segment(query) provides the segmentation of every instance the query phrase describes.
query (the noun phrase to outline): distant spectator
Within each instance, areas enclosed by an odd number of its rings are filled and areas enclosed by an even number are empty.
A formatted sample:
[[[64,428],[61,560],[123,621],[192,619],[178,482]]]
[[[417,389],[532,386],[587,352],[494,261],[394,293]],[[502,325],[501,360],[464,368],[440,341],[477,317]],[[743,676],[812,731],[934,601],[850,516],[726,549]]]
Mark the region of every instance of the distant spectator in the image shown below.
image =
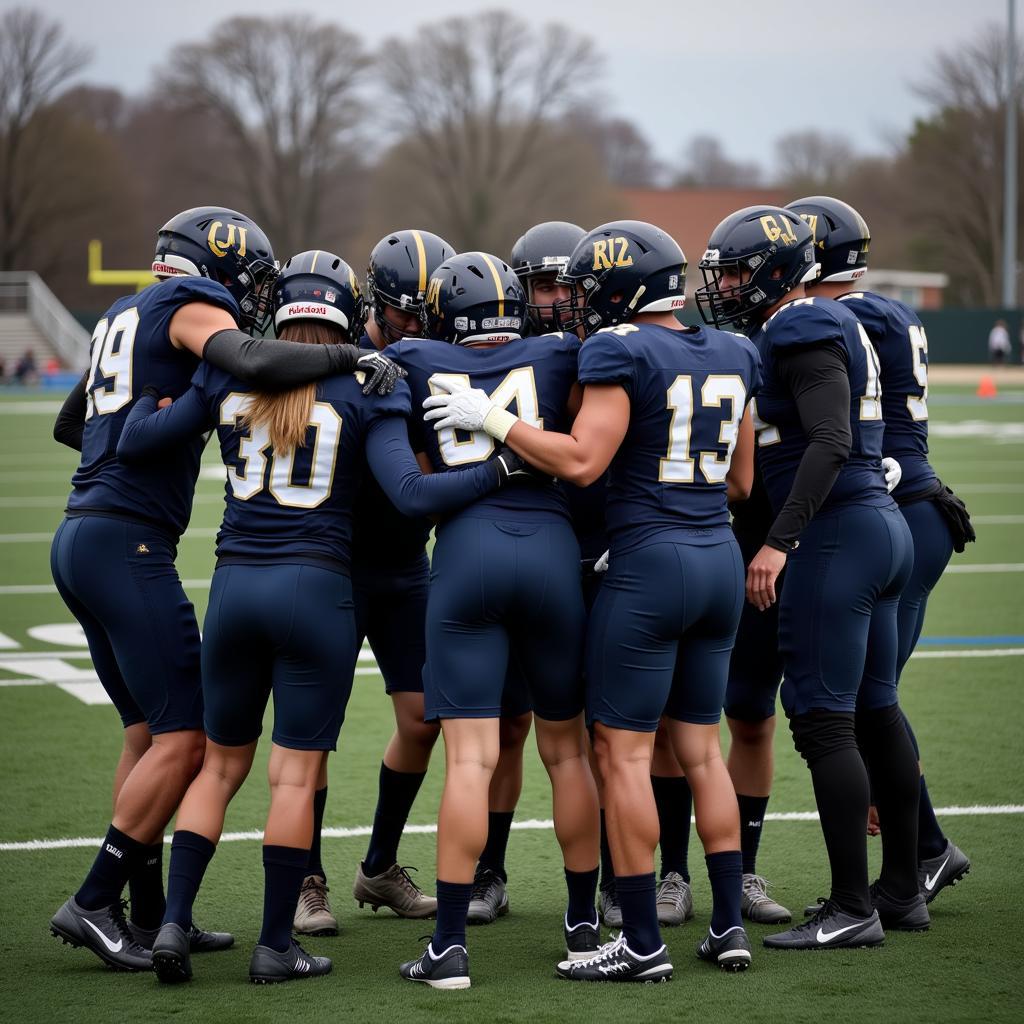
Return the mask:
[[[6,361],[2,358],[0,358],[0,385],[8,383]]]
[[[26,386],[35,382],[37,375],[37,365],[35,355],[33,350],[29,347],[23,354],[18,361],[15,368],[14,375],[16,381],[19,385]]]
[[[1006,362],[1010,354],[1011,348],[1010,337],[1005,320],[1000,319],[995,322],[989,334],[988,345],[990,360],[993,365],[1001,365]]]
[[[60,361],[55,357],[51,356],[46,362],[44,372],[46,376],[52,376],[60,372],[61,368]]]

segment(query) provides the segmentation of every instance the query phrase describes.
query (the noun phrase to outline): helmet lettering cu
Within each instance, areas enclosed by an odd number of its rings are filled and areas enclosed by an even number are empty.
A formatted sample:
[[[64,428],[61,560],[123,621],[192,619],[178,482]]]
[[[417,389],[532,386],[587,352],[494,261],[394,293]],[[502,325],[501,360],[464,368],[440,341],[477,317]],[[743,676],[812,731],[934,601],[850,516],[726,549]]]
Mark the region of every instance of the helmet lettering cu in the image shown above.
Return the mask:
[[[616,221],[601,226],[585,234],[573,251],[567,266],[558,279],[572,288],[568,314],[559,326],[563,329],[582,328],[586,336],[603,326],[611,326],[628,321],[640,313],[681,311],[685,304],[686,258],[677,242],[663,230],[649,223],[637,221]]]
[[[160,279],[181,275],[202,276],[223,284],[238,302],[242,314],[240,326],[250,331],[264,331],[269,323],[271,308],[271,290],[278,268],[269,239],[260,227],[247,216],[227,208],[208,206],[183,211],[168,221],[159,231],[152,267],[153,275]]]
[[[384,237],[373,247],[367,272],[367,290],[375,322],[387,344],[400,340],[407,335],[388,320],[386,313],[388,306],[408,316],[415,316],[421,329],[423,325],[422,305],[426,295],[427,282],[435,270],[447,259],[455,254],[455,249],[446,241],[433,233],[416,229],[408,229],[394,232]]]
[[[565,285],[557,285],[557,276],[568,266],[569,258],[585,232],[581,227],[568,222],[550,221],[533,226],[518,239],[511,251],[510,265],[519,278],[527,295],[529,320],[535,333],[541,334],[557,330],[568,309],[568,300],[565,296]]]
[[[507,264],[496,256],[480,252],[470,252],[451,257],[436,270],[428,282],[424,305],[425,333],[427,337],[460,345],[482,342],[500,343],[521,338],[526,322],[526,296],[518,277]]]
[[[870,246],[870,232],[864,219],[852,206],[832,197],[816,196],[802,199],[787,204],[786,209],[798,214],[811,228],[814,244],[815,256],[821,268],[818,280],[822,282],[854,281],[863,276],[867,269],[867,256]]]
[[[349,264],[334,254],[321,250],[311,250],[293,256],[284,264],[273,288],[274,324],[278,331],[284,324],[298,320],[310,320],[331,323],[343,330],[349,341],[356,343],[362,334],[367,314],[367,308],[354,272]]]
[[[729,325],[742,329],[763,322],[767,310],[777,304],[796,286],[814,279],[820,267],[815,259],[812,233],[808,224],[792,211],[774,206],[752,206],[735,212],[724,219],[713,231],[699,265],[705,284],[694,294],[704,322],[718,327]]]

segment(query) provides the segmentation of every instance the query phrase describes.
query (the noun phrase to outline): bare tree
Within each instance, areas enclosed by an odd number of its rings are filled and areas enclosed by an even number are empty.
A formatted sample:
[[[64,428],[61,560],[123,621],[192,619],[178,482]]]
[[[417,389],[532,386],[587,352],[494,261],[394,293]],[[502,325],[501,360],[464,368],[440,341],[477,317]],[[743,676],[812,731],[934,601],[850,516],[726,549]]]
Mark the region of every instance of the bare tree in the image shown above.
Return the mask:
[[[725,153],[720,141],[713,136],[700,135],[691,139],[682,151],[682,171],[676,175],[674,182],[675,187],[732,188],[756,187],[761,181],[761,170],[756,163],[733,160]]]
[[[536,32],[522,18],[505,11],[491,11],[469,18],[454,18],[426,27],[413,42],[390,38],[385,44],[379,66],[391,116],[390,124],[405,142],[403,151],[416,168],[424,212],[466,246],[498,248],[523,216],[517,204],[537,199],[555,181],[543,172],[558,155],[560,136],[543,130],[560,119],[578,98],[577,84],[595,81],[595,57],[589,40],[556,23]],[[574,170],[574,177],[584,188],[587,175],[604,179],[600,161]],[[533,181],[534,194],[523,194],[526,181]]]
[[[88,51],[65,40],[60,23],[48,19],[39,12],[25,8],[15,8],[0,16],[0,270],[14,269],[27,259],[31,241],[52,216],[55,204],[45,176],[40,173],[48,159],[45,150],[48,135],[42,123],[42,113],[61,87],[84,67],[88,60]]]
[[[176,46],[160,78],[160,92],[181,107],[209,116],[218,127],[223,141],[207,153],[206,179],[258,220],[282,254],[290,254],[300,248],[331,243],[346,232],[356,207],[345,180],[359,169],[356,130],[361,111],[357,88],[370,60],[359,38],[330,23],[283,16],[271,19],[238,16],[220,23],[205,42]]]
[[[933,115],[918,122],[907,143],[902,166],[907,211],[918,237],[917,246],[929,264],[951,272],[951,297],[967,304],[997,305],[1001,296],[1002,182],[1004,161],[1007,47],[1004,31],[989,25],[972,40],[962,41],[937,57],[926,79],[917,85],[919,94],[934,105]]]
[[[856,160],[854,149],[848,140],[843,136],[810,129],[786,134],[776,141],[777,175],[780,185],[797,196],[833,191],[845,182]]]
[[[655,155],[648,139],[631,120],[619,117],[605,117],[591,108],[580,107],[569,112],[565,118],[565,130],[583,139],[595,149],[601,160],[605,175],[612,184],[624,187],[649,188],[657,185],[663,174],[664,169]]]

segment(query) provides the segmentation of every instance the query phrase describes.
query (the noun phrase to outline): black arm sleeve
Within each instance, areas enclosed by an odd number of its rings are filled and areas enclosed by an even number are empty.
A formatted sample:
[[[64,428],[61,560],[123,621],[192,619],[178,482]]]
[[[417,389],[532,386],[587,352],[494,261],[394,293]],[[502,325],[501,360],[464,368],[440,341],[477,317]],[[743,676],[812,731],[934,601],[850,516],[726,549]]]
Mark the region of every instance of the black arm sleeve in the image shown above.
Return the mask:
[[[85,418],[87,408],[86,385],[88,377],[88,371],[75,386],[65,400],[55,422],[53,432],[54,439],[60,443],[80,452],[82,448]]]
[[[205,343],[203,358],[241,380],[258,388],[269,390],[285,390],[336,374],[352,372],[363,352],[353,345],[317,345],[252,337],[237,329],[224,329],[213,334]]]
[[[850,454],[852,435],[849,421],[851,397],[846,358],[841,348],[834,343],[801,349],[778,357],[777,372],[793,395],[803,429],[809,440],[786,501],[775,520],[765,542],[770,546],[784,552],[792,549],[804,529],[826,499],[840,471]]]

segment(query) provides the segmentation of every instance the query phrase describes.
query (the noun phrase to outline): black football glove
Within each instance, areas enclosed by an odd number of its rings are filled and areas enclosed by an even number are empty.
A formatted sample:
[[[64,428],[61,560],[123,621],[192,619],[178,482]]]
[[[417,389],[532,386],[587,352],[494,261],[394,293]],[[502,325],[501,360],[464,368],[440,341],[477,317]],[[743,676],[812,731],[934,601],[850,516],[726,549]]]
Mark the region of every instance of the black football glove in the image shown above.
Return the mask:
[[[508,448],[499,448],[497,456],[491,461],[496,471],[499,488],[517,484],[530,484],[534,485],[550,483],[553,478],[530,464]]]
[[[388,395],[393,391],[398,380],[407,376],[406,370],[381,353],[374,351],[361,355],[356,362],[356,369],[365,373],[365,382],[362,389],[363,395],[369,395],[375,391],[380,395]]]

